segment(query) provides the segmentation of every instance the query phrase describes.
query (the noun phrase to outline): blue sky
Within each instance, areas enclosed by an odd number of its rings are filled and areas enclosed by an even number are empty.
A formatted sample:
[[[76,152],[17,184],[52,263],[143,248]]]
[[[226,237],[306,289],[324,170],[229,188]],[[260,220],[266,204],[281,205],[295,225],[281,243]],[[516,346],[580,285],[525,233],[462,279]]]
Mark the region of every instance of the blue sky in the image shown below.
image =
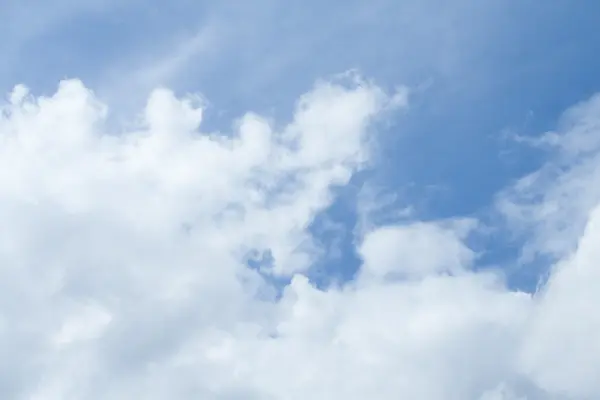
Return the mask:
[[[361,268],[368,272],[370,265],[388,265],[367,247],[369,234],[384,226],[404,226],[421,223],[443,224],[462,219],[477,220],[477,226],[459,239],[477,255],[473,262],[453,245],[448,245],[449,258],[471,266],[469,270],[499,268],[508,280],[506,293],[520,290],[534,296],[539,283],[568,257],[560,251],[552,230],[572,220],[581,235],[593,200],[579,213],[561,201],[577,202],[577,197],[595,199],[584,186],[593,184],[594,162],[567,151],[569,138],[548,149],[528,143],[558,128],[567,137],[577,129],[559,124],[564,111],[600,92],[600,35],[596,33],[600,15],[600,3],[592,1],[468,0],[277,1],[269,0],[211,2],[202,0],[144,1],[91,0],[79,1],[7,0],[0,10],[1,51],[3,60],[0,70],[0,89],[7,94],[18,84],[25,84],[34,96],[53,96],[61,79],[80,79],[109,109],[106,127],[127,132],[156,88],[168,87],[177,97],[195,93],[203,98],[202,130],[228,132],[248,110],[262,116],[277,129],[286,131],[286,121],[301,119],[293,104],[317,82],[334,80],[336,75],[352,69],[388,93],[402,87],[408,88],[407,103],[390,112],[378,102],[373,114],[385,114],[368,128],[375,132],[367,169],[354,173],[349,181],[327,178],[335,199],[315,203],[316,210],[293,204],[311,215],[303,224],[286,226],[285,240],[272,245],[268,230],[242,245],[282,260],[292,265],[306,255],[311,261],[306,275],[324,294],[332,282],[362,282]],[[510,390],[533,399],[592,396],[600,389],[585,382],[547,385],[551,372],[544,371],[521,378],[508,373],[506,399]],[[271,276],[269,271],[261,277],[281,290],[305,290],[294,273]],[[518,180],[536,171],[549,182],[519,189],[513,186]],[[288,252],[294,245],[313,241],[321,248]],[[270,178],[293,177],[295,173],[280,165]],[[275,385],[255,398],[280,398]],[[539,367],[534,353],[524,352],[532,371]],[[184,110],[172,118],[195,122],[195,116]],[[136,236],[131,245],[150,245],[150,238]],[[309,155],[300,155],[303,168],[314,168]],[[586,185],[568,185],[572,177],[590,179]],[[169,108],[169,97],[156,96],[156,104]],[[513,215],[498,205],[509,198]],[[532,203],[555,211],[531,211]],[[275,189],[275,204],[286,197]],[[418,242],[420,233],[406,233],[407,237]],[[580,239],[568,237],[564,248]],[[520,195],[542,200],[515,200]],[[278,211],[266,210],[278,222]],[[483,393],[478,388],[457,393]],[[533,246],[533,258],[523,256]],[[308,193],[306,199],[322,198]]]

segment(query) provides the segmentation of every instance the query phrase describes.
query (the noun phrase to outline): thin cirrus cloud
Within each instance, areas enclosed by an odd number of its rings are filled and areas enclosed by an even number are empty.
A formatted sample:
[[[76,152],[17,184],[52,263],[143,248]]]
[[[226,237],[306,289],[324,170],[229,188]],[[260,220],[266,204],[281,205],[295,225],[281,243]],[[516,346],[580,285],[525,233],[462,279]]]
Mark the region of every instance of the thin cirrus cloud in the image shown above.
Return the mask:
[[[334,25],[318,23],[314,32],[301,35],[311,8],[294,5],[299,12],[286,19],[285,12],[266,0],[256,7],[215,7],[206,18],[210,28],[190,31],[189,40],[159,42],[176,44],[156,62],[111,61],[84,76],[108,76],[120,66],[134,65],[114,80],[63,79],[51,94],[41,95],[23,85],[14,86],[0,106],[0,370],[0,397],[10,399],[369,399],[579,400],[600,398],[597,372],[600,368],[597,267],[600,226],[598,175],[600,168],[600,103],[595,95],[568,108],[550,133],[515,137],[545,152],[545,161],[515,181],[502,184],[488,206],[503,219],[492,229],[505,229],[516,237],[523,258],[508,261],[517,267],[532,259],[543,263],[549,276],[535,293],[520,291],[508,283],[507,269],[489,267],[474,243],[492,224],[482,213],[421,217],[418,203],[396,206],[394,193],[382,197],[371,181],[352,205],[356,220],[331,225],[354,241],[336,249],[343,254],[335,261],[313,224],[333,209],[364,169],[390,166],[381,160],[389,120],[421,113],[413,89],[375,81],[354,72],[333,76],[318,65],[338,66],[332,56],[321,63],[298,62],[311,57],[310,47],[357,26],[390,26],[391,2],[377,0],[370,9],[351,1]],[[440,77],[467,76],[466,61],[477,61],[483,55],[465,47],[465,37],[482,27],[476,24],[464,29],[454,23],[475,18],[483,26],[499,4],[482,9],[460,1],[422,26],[417,23],[437,2],[403,3],[401,25],[421,46],[398,45],[418,61],[405,64],[408,71],[433,63]],[[261,99],[246,95],[244,102],[279,104],[276,118],[249,110],[230,120],[230,128],[217,131],[206,124],[212,111],[204,94],[176,95],[168,84],[195,94],[196,88],[181,74],[202,57],[213,70],[230,62],[249,73],[210,84],[224,89],[219,100],[268,87]],[[23,44],[75,14],[114,11],[114,1],[97,1],[79,9],[59,8],[50,20],[12,35]],[[356,274],[333,285],[314,281],[314,268],[327,272],[352,258],[359,264]],[[281,86],[282,97],[273,94],[275,83],[300,74],[296,87],[318,72],[321,77],[307,86],[288,111],[280,100],[295,90]],[[263,37],[288,30],[294,34],[281,36],[298,53],[273,51]],[[368,77],[373,55],[368,36],[355,46]],[[118,96],[146,96],[145,105],[137,115]],[[444,35],[445,51],[437,52],[426,46]],[[338,53],[340,62],[350,64],[349,51]],[[122,125],[110,120],[114,114],[129,118]],[[475,48],[489,33],[469,39]],[[267,55],[263,64],[250,62],[256,55]],[[313,68],[306,75],[298,72],[302,65]],[[222,23],[230,19],[239,23],[233,28]],[[276,27],[257,23],[278,20]]]

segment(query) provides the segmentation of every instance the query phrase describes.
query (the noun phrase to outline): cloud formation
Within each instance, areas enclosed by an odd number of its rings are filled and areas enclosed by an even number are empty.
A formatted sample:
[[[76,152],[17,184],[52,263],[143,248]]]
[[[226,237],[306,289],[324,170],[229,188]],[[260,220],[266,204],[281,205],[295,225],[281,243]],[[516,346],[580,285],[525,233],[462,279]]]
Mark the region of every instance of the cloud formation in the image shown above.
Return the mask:
[[[389,226],[371,226],[356,242],[363,263],[356,279],[340,287],[316,288],[304,274],[321,254],[307,227],[332,202],[336,186],[344,185],[369,161],[377,123],[385,114],[406,104],[406,92],[390,93],[352,74],[338,81],[321,81],[299,99],[291,122],[281,125],[249,112],[233,123],[232,133],[203,132],[201,97],[177,98],[169,89],[155,89],[131,130],[110,131],[104,123],[110,110],[78,80],[63,81],[51,97],[33,97],[24,86],[17,86],[2,107],[0,123],[0,347],[0,396],[11,399],[397,399],[473,399],[490,400],[598,398],[600,390],[596,373],[600,368],[600,321],[595,312],[600,216],[592,190],[600,163],[593,137],[598,134],[596,98],[568,113],[566,124],[548,139],[559,149],[552,178],[525,184],[546,175],[549,166],[507,191],[502,201],[515,229],[526,226],[538,250],[552,245],[556,232],[546,230],[546,221],[570,221],[575,211],[582,229],[569,238],[575,244],[558,253],[551,278],[541,293],[532,294],[508,290],[499,271],[474,269],[477,257],[465,240],[477,226],[476,220],[418,221]],[[273,261],[251,269],[248,264],[269,253]],[[268,277],[288,277],[291,283],[278,289]],[[586,198],[585,209],[567,195]],[[536,196],[523,195],[534,186]]]

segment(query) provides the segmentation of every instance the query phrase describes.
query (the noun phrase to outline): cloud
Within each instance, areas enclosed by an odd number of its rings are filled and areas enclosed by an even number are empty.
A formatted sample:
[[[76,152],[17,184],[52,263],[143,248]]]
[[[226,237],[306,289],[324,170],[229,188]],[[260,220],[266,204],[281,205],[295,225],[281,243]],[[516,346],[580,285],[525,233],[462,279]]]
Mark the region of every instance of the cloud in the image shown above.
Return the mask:
[[[366,157],[369,127],[380,112],[397,101],[372,84],[355,79],[347,85],[322,82],[299,100],[294,119],[278,133],[263,117],[249,113],[242,117],[231,136],[199,132],[203,115],[195,98],[178,99],[165,88],[152,92],[137,128],[130,132],[104,132],[108,110],[80,81],[63,81],[54,96],[35,98],[22,86],[16,87],[2,110],[0,129],[2,133],[0,191],[3,224],[1,246],[5,320],[3,331],[5,349],[17,362],[7,367],[7,397],[27,396],[53,389],[60,398],[87,396],[99,389],[92,384],[100,381],[103,370],[137,374],[154,357],[173,358],[179,348],[209,327],[230,329],[263,308],[273,308],[251,300],[268,289],[258,274],[245,267],[245,258],[251,250],[269,250],[276,261],[268,273],[289,274],[309,268],[315,248],[306,229],[316,214],[332,201],[332,185],[344,185]],[[76,362],[85,362],[91,369],[80,368],[77,386],[66,381]],[[21,386],[13,375],[23,368],[30,380]]]
[[[574,251],[587,223],[591,212],[600,201],[600,190],[595,183],[600,179],[600,135],[600,97],[597,95],[568,109],[561,118],[556,131],[546,133],[540,137],[526,142],[538,148],[547,150],[551,156],[548,162],[540,169],[520,179],[513,185],[504,190],[498,197],[498,207],[516,233],[527,237],[527,244],[524,250],[525,259],[531,259],[538,255],[560,258]]]
[[[506,214],[510,227],[526,237],[525,256],[545,255],[558,261],[549,267],[550,276],[548,282],[538,296],[538,304],[529,322],[520,359],[521,368],[541,386],[552,392],[567,394],[574,398],[597,398],[600,394],[600,387],[594,373],[600,368],[600,349],[593,338],[600,332],[600,322],[594,310],[598,291],[598,262],[600,255],[597,250],[600,215],[600,193],[598,189],[600,165],[600,98],[596,95],[568,109],[561,118],[557,130],[544,135],[535,143],[551,151],[552,157],[541,169],[522,179],[499,196],[501,208]]]
[[[557,265],[546,288],[540,295],[539,305],[530,321],[521,357],[522,368],[547,390],[559,393],[567,393],[574,398],[596,398],[600,392],[596,371],[600,368],[600,349],[595,338],[600,330],[600,320],[594,306],[598,301],[598,284],[600,276],[598,269],[598,262],[600,255],[597,244],[600,237],[600,209],[596,206],[590,217],[583,235],[579,241],[577,251]]]
[[[100,85],[98,83],[99,94],[103,97],[115,102],[120,101],[119,107],[132,106],[128,103],[137,104],[142,96],[147,96],[155,87],[172,85],[181,72],[193,62],[195,74],[201,74],[205,66],[209,64],[218,49],[217,43],[223,47],[223,40],[220,34],[221,27],[213,21],[208,21],[200,28],[196,28],[194,32],[174,38],[163,39],[158,43],[147,44],[132,51],[133,56],[127,57],[125,63],[121,58],[101,73]],[[130,108],[125,112],[121,112],[121,117],[125,117]],[[144,50],[143,54],[139,54],[140,48]]]
[[[458,229],[449,229],[434,223],[416,223],[406,226],[391,226],[380,228],[368,233],[365,237],[359,250],[364,262],[362,272],[375,278],[396,277],[420,278],[442,272],[453,274],[471,266],[474,256],[474,252],[464,244],[462,238],[467,235]],[[468,232],[464,222],[457,221],[458,228]]]
[[[576,209],[584,227],[571,251],[561,252],[552,277],[542,292],[531,294],[508,290],[499,271],[474,269],[477,258],[466,239],[477,226],[477,220],[406,221],[388,225],[366,224],[356,244],[363,263],[357,278],[340,287],[316,288],[305,275],[320,254],[308,229],[312,221],[332,203],[336,187],[344,184],[373,157],[369,147],[379,119],[406,102],[354,74],[331,81],[321,81],[298,100],[291,122],[277,126],[254,112],[243,115],[227,134],[202,131],[203,103],[193,96],[178,98],[168,89],[155,89],[132,130],[111,132],[105,123],[111,110],[78,80],[63,81],[51,97],[36,97],[18,85],[2,107],[0,123],[0,333],[0,393],[3,398],[26,399],[197,399],[470,399],[493,400],[591,398],[600,396],[595,372],[600,368],[600,349],[595,347],[600,321],[595,315],[598,211],[559,207],[552,218],[568,220]],[[593,146],[575,146],[582,134],[594,137],[594,100],[581,106],[559,136],[557,162],[566,166],[556,179],[535,185],[544,202],[572,187],[585,188],[594,184],[595,175],[576,172],[585,147],[586,172],[598,166]],[[536,212],[518,214],[540,244],[547,244]],[[253,254],[269,252],[274,262],[254,269],[246,265]],[[268,276],[288,277],[291,283],[276,288]],[[544,207],[537,202],[512,206]]]

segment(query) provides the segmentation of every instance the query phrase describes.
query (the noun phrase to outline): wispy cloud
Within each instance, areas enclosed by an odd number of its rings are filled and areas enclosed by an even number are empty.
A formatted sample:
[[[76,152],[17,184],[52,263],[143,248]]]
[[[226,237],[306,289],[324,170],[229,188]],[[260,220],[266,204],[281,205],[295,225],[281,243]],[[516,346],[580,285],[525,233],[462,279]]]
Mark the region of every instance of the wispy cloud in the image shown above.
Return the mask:
[[[139,107],[142,100],[156,87],[171,86],[179,82],[181,75],[193,65],[194,74],[202,75],[214,68],[214,59],[219,53],[219,45],[226,45],[219,37],[219,27],[214,23],[209,22],[203,25],[193,33],[182,37],[171,38],[165,42],[159,43],[149,51],[122,58],[106,68],[96,85],[101,96],[108,99],[112,102],[126,108],[130,113],[134,107]]]

